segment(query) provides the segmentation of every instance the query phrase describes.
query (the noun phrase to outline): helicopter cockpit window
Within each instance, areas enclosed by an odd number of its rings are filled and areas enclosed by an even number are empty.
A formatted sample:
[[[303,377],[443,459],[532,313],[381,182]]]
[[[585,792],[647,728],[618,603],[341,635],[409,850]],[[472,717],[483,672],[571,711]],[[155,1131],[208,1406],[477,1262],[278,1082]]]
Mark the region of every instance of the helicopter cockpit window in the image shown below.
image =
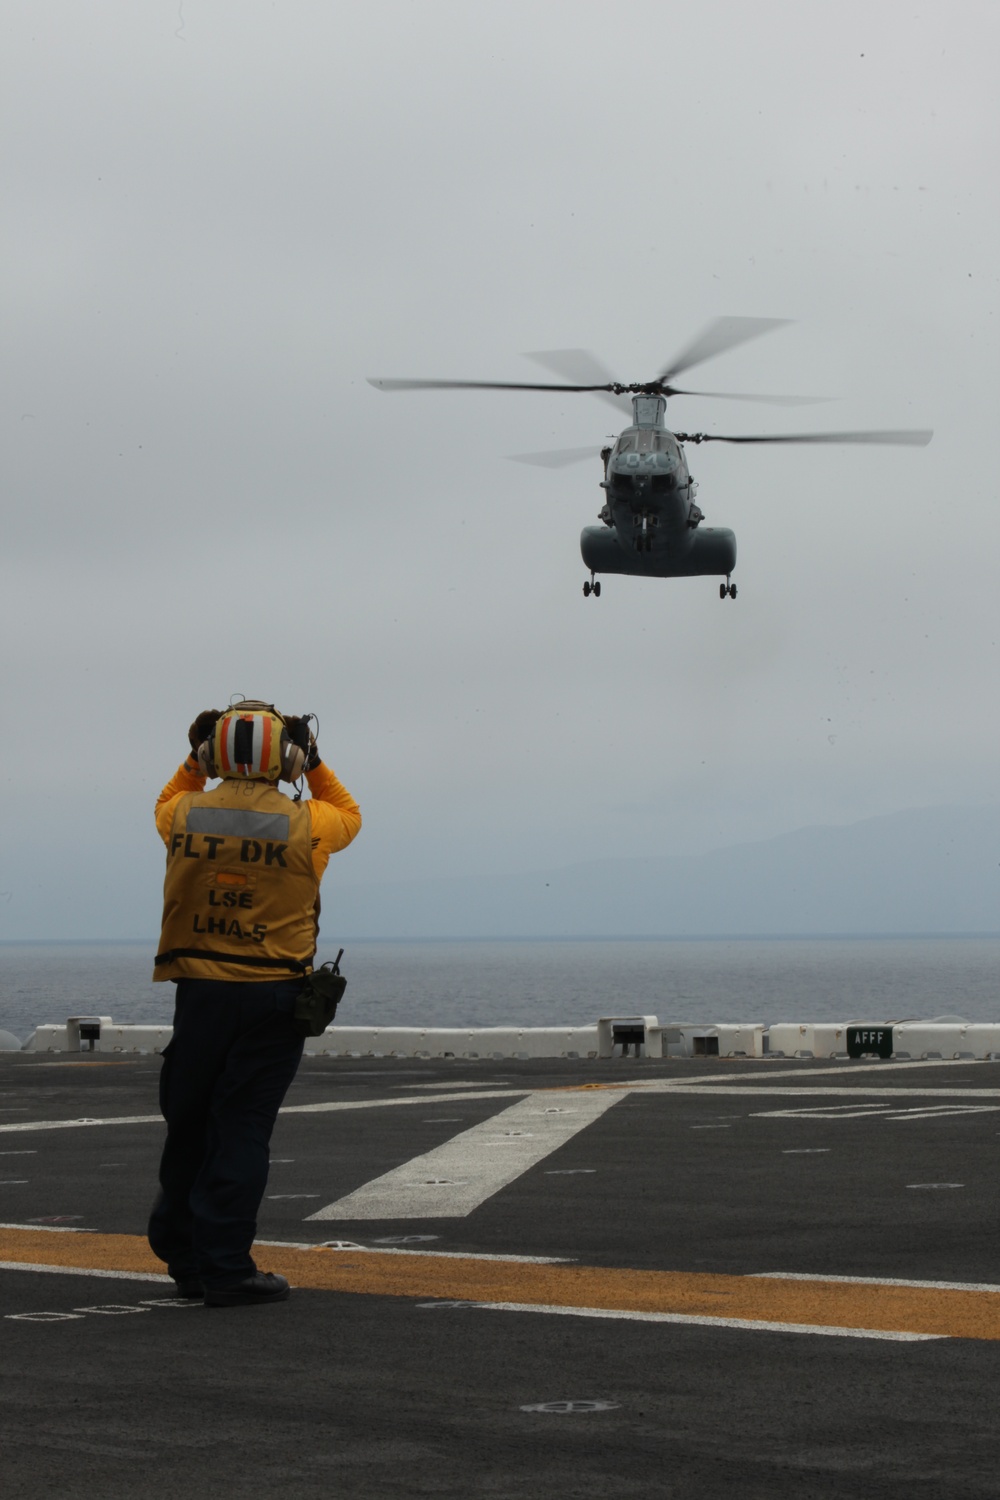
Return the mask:
[[[627,434],[619,438],[616,447],[616,453],[621,454],[636,451],[636,440],[634,434]]]

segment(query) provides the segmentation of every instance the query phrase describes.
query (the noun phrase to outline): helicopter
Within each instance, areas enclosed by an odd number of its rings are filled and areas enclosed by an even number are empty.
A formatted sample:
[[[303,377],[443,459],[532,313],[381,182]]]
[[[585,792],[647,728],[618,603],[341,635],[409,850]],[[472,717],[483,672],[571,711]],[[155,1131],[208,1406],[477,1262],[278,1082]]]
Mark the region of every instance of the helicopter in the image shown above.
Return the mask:
[[[684,390],[672,384],[678,375],[747,341],[787,324],[787,319],[721,316],[710,323],[650,381],[627,384],[615,380],[589,351],[573,349],[536,352],[528,356],[567,382],[558,384],[431,379],[368,379],[380,391],[471,389],[597,393],[631,415],[631,424],[600,450],[604,473],[599,483],[605,497],[596,525],[585,526],[580,537],[581,554],[591,576],[583,584],[584,597],[601,597],[600,573],[661,578],[713,576],[725,579],[719,586],[720,599],[735,598],[736,537],[730,529],[704,526],[705,515],[695,501],[698,486],[688,468],[685,446],[717,441],[733,444],[865,444],[926,446],[933,434],[931,430],[830,431],[738,436],[670,431],[666,426],[667,399],[682,396],[712,396],[785,405],[808,404],[825,398],[741,394]],[[593,447],[512,456],[518,461],[555,468],[595,456]]]

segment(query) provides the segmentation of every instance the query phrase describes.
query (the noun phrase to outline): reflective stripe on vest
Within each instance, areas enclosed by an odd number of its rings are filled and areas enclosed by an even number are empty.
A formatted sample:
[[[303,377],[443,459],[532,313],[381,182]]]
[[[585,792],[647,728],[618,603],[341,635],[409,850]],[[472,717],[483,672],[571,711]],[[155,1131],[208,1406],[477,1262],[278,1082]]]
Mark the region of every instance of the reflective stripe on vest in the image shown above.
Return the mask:
[[[157,980],[193,977],[234,981],[292,977],[309,972],[316,945],[319,884],[312,865],[312,822],[306,804],[293,802],[273,784],[260,781],[224,780],[211,791],[190,793],[178,801],[168,842],[162,931],[153,976]]]

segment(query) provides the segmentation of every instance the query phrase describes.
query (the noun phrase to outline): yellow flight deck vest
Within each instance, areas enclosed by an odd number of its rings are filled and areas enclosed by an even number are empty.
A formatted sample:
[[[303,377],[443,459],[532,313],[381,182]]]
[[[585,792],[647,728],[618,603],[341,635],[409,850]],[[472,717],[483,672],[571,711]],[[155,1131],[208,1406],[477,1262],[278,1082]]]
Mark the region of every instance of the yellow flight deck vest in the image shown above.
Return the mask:
[[[312,865],[310,816],[306,804],[295,802],[266,781],[225,779],[211,791],[187,793],[177,803],[168,844],[162,931],[154,971],[154,980],[197,978],[233,981],[278,980],[310,973],[317,940],[319,882]]]

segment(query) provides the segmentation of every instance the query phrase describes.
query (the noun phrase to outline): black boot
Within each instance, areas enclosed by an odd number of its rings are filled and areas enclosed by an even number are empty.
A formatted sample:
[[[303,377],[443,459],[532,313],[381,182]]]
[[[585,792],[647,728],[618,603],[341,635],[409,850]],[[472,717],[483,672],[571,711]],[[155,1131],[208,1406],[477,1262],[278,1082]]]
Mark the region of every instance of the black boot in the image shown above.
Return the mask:
[[[288,1298],[290,1290],[288,1281],[282,1275],[257,1271],[252,1275],[232,1285],[222,1288],[209,1288],[205,1290],[205,1305],[218,1307],[277,1302]]]
[[[204,1286],[198,1277],[188,1276],[175,1277],[176,1297],[187,1300],[201,1300],[204,1295]]]

